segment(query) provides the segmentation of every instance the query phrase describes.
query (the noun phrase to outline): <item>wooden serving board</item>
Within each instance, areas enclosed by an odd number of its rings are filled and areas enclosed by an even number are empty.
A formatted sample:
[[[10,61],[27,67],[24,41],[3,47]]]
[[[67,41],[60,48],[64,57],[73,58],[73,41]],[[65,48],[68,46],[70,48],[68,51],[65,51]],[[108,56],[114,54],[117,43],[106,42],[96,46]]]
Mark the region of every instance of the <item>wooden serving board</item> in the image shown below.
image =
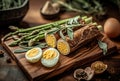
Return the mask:
[[[63,72],[68,70],[74,67],[77,67],[89,62],[96,60],[104,56],[102,51],[98,46],[97,42],[92,41],[92,42],[83,47],[80,48],[73,53],[69,54],[68,56],[60,55],[60,59],[58,64],[55,67],[51,68],[46,68],[39,62],[38,62],[34,64],[29,63],[25,58],[25,53],[15,54],[14,51],[15,49],[19,49],[21,48],[17,46],[15,47],[9,47],[9,44],[14,41],[12,40],[8,40],[6,41],[2,41],[2,43],[4,47],[9,53],[17,63],[19,66],[27,76],[28,77],[30,81],[43,81],[59,74],[63,73]],[[108,38],[103,37],[103,38],[99,39],[107,43],[108,45],[108,50],[107,54],[111,54],[116,51],[116,47]]]

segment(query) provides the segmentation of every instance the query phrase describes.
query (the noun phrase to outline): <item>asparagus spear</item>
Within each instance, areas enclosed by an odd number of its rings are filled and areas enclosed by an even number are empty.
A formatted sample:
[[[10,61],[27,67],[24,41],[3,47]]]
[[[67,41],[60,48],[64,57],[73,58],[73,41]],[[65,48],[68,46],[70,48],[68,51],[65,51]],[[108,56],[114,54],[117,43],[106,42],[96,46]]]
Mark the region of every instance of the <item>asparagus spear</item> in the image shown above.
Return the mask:
[[[46,26],[46,27],[43,28],[40,28],[40,29],[35,29],[33,30],[33,28],[28,28],[27,30],[26,29],[18,29],[19,30],[9,35],[13,35],[15,33],[15,34],[18,33],[19,34],[19,31],[20,33],[23,32],[23,31],[26,32],[26,31],[29,31],[30,32],[32,29],[33,31],[31,33],[29,33],[28,34],[21,37],[21,38],[11,43],[9,46],[15,46],[18,45],[20,42],[24,40],[31,40],[29,41],[28,46],[31,46],[34,45],[35,42],[39,41],[39,40],[44,39],[45,35],[44,35],[45,32],[44,31],[49,31],[49,33],[51,32],[51,33],[56,32],[58,29],[61,29],[62,27],[64,27],[64,26],[61,26],[55,23],[53,24],[53,23],[50,26],[48,25],[47,27],[45,24],[44,26]],[[79,18],[79,16],[76,17],[74,17],[74,19],[72,18],[72,19],[70,18],[70,20],[69,21],[67,21],[67,23],[70,21],[71,22],[71,19],[73,24],[72,24],[70,26],[69,25],[65,26],[66,27],[70,28],[70,27],[74,27],[74,26],[80,26],[81,24],[77,23],[76,18]],[[92,21],[91,20],[93,19],[90,17],[89,18],[86,18],[84,19],[86,24]],[[74,25],[74,23],[77,23],[77,25]],[[58,28],[57,30],[56,29],[54,30],[54,28]],[[38,28],[38,26],[35,27],[35,28]],[[35,35],[36,33],[37,35]],[[40,26],[43,27],[43,26]],[[58,27],[61,27],[61,28]],[[75,20],[73,21],[73,20]],[[51,30],[51,29],[53,29]],[[73,20],[72,19],[73,19]],[[70,23],[69,23],[70,24]]]
[[[42,39],[44,38],[44,34],[40,35],[39,35],[32,39],[28,42],[28,46],[33,46],[35,42],[37,42]]]
[[[66,26],[67,28],[67,25],[69,28],[71,27],[74,27],[75,24],[75,26],[79,26],[82,24],[77,23],[76,19],[79,18],[80,18],[80,16],[75,16],[77,17],[72,18],[59,21],[58,20],[56,24],[56,22],[48,24],[43,25],[41,26],[37,26],[32,28],[22,29],[17,29],[15,32],[11,33],[10,33],[4,37],[6,38],[10,36],[13,36],[15,34],[19,34],[23,33],[23,35],[20,39],[16,40],[9,45],[10,46],[15,46],[19,44],[21,42],[25,40],[28,40],[29,41],[28,46],[30,46],[34,45],[34,43],[42,39],[44,39],[45,35],[44,34],[45,32],[43,31],[49,31],[49,33],[52,32],[52,33],[57,31],[59,29],[59,30],[63,27],[65,27],[60,25],[66,24],[68,23],[68,25],[67,24]],[[88,20],[89,21],[91,22],[92,18],[91,17],[87,18],[84,18],[82,17],[83,18],[85,23],[87,24],[87,21],[89,24]],[[59,28],[57,30],[52,30],[55,28]],[[71,22],[74,24],[70,24]],[[68,26],[71,25],[70,26],[70,27]],[[25,36],[24,34],[25,32]]]
[[[38,30],[36,30],[32,32],[31,33],[26,35],[15,41],[10,44],[9,46],[14,46],[19,45],[17,44],[26,38],[30,36],[36,34],[34,33],[38,32]]]
[[[4,35],[3,41],[7,39],[9,37],[13,35],[17,35],[19,33],[23,33],[33,31],[39,29],[41,29],[41,32],[44,28],[44,30],[49,29],[57,26],[53,26],[57,24],[58,25],[59,25],[63,24],[67,22],[71,19],[73,18],[67,18],[69,19],[66,19],[54,22],[42,25],[29,28],[25,29],[18,29],[17,31],[13,32],[10,33],[5,36]],[[76,16],[76,17],[80,17],[81,16]],[[73,19],[74,18],[75,18],[74,16]]]

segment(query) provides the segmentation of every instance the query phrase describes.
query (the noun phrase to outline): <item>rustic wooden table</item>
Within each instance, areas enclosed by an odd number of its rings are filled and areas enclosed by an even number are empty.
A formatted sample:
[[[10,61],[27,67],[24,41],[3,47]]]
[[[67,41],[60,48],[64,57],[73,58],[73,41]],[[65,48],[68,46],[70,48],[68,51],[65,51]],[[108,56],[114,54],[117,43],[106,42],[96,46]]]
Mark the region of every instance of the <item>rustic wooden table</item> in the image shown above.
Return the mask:
[[[15,61],[12,60],[12,63],[7,63],[6,60],[7,55],[9,58],[9,53],[8,53],[3,49],[2,45],[0,45],[0,49],[4,50],[5,52],[5,56],[1,58],[0,59],[0,81],[28,81],[27,77],[25,75],[22,71],[17,65],[15,62]],[[110,56],[104,57],[106,58],[98,59],[101,60],[107,64],[108,64],[108,68],[107,71],[100,75],[95,75],[93,79],[91,80],[94,81],[120,81],[120,53],[115,53]],[[47,23],[54,21],[55,20],[50,21],[52,20],[46,20],[40,15],[40,11],[39,11],[42,6],[46,0],[42,1],[44,0],[30,0],[30,8],[27,14],[24,18],[22,22],[21,21],[19,25],[17,26],[22,27],[31,27],[33,26],[42,24]],[[74,77],[73,79],[73,74],[74,70],[71,69],[70,71],[67,71],[64,73],[50,79],[49,81],[69,81],[67,80],[71,81],[75,81]],[[110,18],[111,17],[114,17],[118,19],[119,20],[120,20],[120,16],[118,12],[118,10],[115,10],[117,9],[111,7],[110,12],[112,12],[108,14]],[[0,33],[0,38],[1,38],[6,34],[10,32],[11,31],[7,28],[4,28],[4,30],[1,26]],[[60,19],[62,19],[70,17],[76,15],[74,12],[74,14],[72,13],[64,13],[60,15]],[[120,48],[120,37],[119,37],[115,39],[111,39],[117,46],[119,50]],[[85,65],[80,67],[81,68],[85,68],[85,67],[90,65],[92,63],[89,63]],[[96,21],[99,23],[103,25],[104,21],[104,20],[102,21]],[[113,10],[115,11],[112,11]]]

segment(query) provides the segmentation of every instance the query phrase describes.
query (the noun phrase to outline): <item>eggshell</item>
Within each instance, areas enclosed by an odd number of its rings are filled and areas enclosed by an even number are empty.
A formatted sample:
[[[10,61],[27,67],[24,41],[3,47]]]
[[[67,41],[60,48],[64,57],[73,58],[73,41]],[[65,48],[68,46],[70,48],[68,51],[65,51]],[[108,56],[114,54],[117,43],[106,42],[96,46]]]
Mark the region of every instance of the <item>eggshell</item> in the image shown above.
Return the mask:
[[[110,18],[108,19],[107,19],[104,25],[104,33],[110,38],[115,38],[119,36],[120,34],[120,24],[118,20],[114,18]]]

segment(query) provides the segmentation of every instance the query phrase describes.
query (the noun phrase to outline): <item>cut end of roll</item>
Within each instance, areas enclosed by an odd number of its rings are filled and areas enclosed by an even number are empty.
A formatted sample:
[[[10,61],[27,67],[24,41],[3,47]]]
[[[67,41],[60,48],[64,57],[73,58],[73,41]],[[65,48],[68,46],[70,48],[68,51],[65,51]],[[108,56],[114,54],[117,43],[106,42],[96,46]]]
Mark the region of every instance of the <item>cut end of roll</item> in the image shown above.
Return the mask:
[[[57,43],[57,48],[61,54],[66,55],[68,55],[70,52],[70,47],[68,43],[69,42],[64,41],[66,40],[60,39],[59,39]]]
[[[45,40],[48,46],[55,48],[56,46],[56,42],[57,44],[56,39],[56,38],[54,34],[46,34],[45,36]]]

